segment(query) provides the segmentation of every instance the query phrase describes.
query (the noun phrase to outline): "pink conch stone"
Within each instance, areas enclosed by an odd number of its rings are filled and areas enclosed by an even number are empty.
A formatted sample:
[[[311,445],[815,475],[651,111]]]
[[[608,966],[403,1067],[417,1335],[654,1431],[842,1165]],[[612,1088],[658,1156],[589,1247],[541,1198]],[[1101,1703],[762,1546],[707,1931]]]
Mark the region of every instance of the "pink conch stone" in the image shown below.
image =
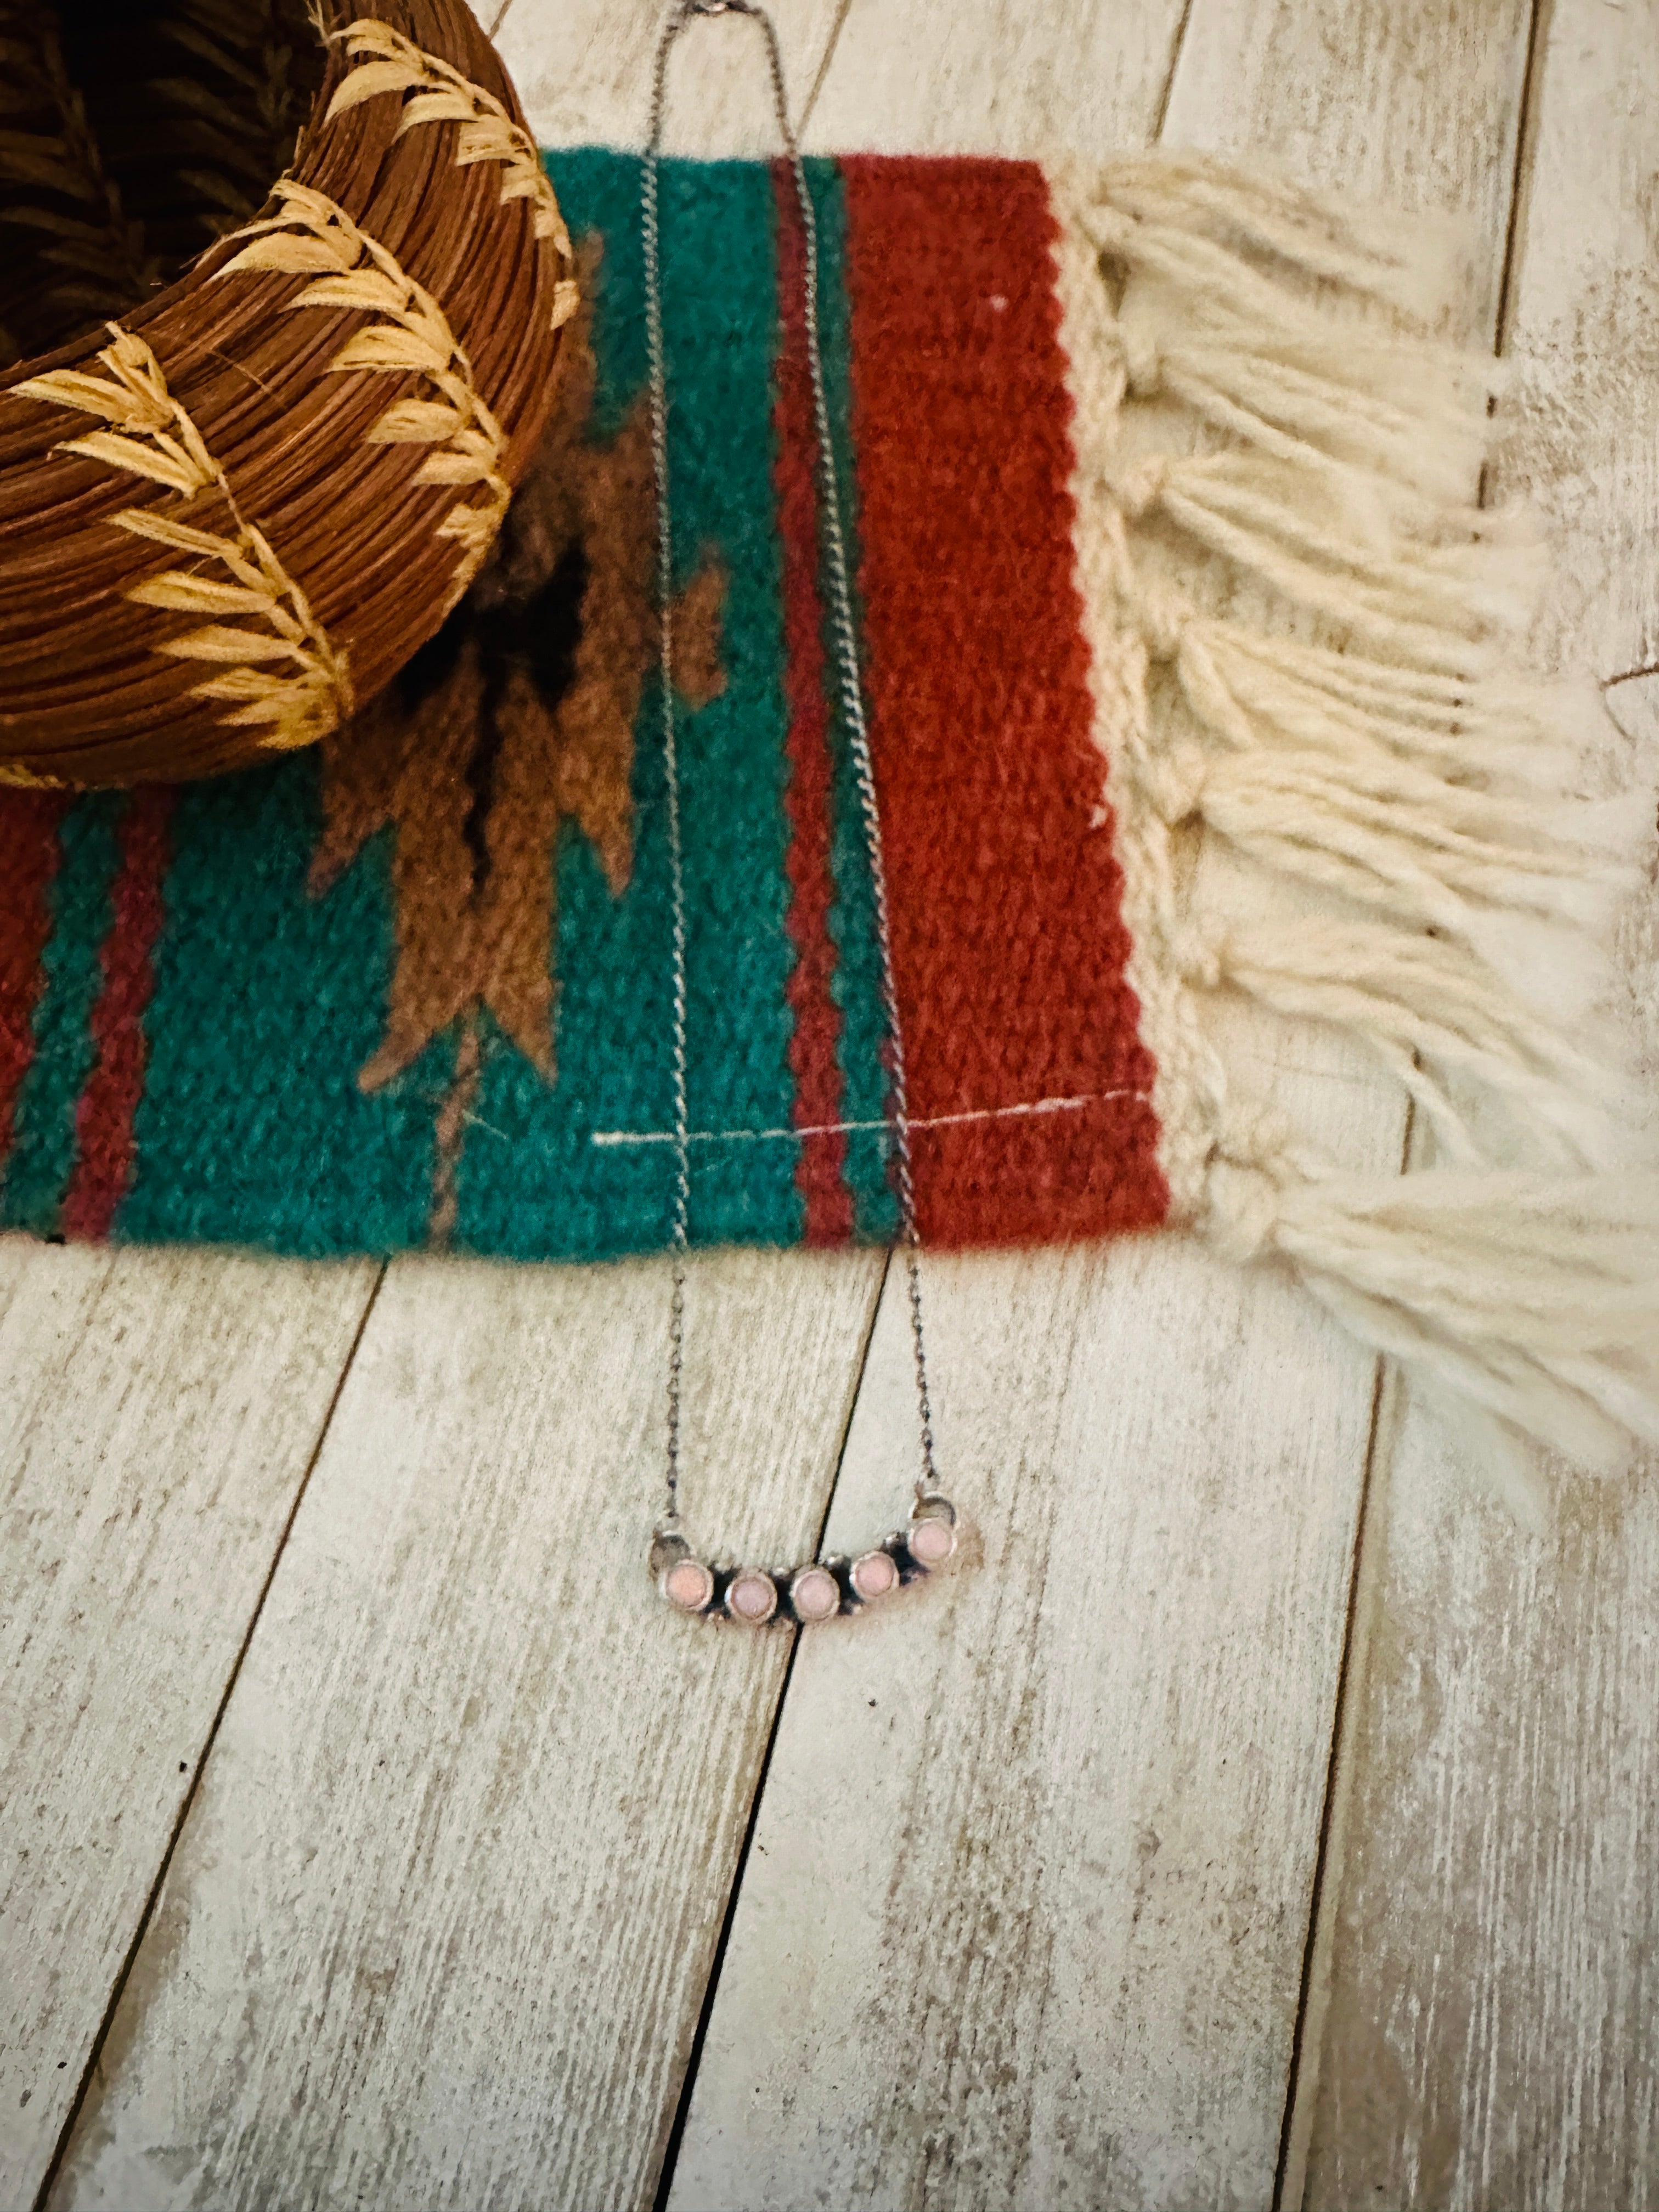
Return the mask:
[[[817,1622],[830,1619],[840,1610],[841,1591],[833,1573],[821,1565],[813,1565],[799,1572],[791,1583],[791,1597],[796,1614],[803,1622]]]
[[[687,1559],[678,1562],[670,1570],[665,1583],[665,1593],[670,1601],[678,1607],[690,1613],[701,1612],[708,1604],[713,1594],[714,1578],[707,1566],[696,1559]]]
[[[865,1555],[856,1561],[851,1571],[851,1578],[854,1588],[861,1597],[871,1600],[884,1596],[896,1587],[899,1578],[897,1565],[887,1553],[878,1551]]]
[[[956,1547],[956,1531],[950,1522],[936,1515],[919,1519],[911,1528],[907,1540],[908,1551],[920,1565],[928,1567],[938,1566],[951,1557]]]
[[[775,1608],[777,1599],[776,1588],[769,1577],[758,1571],[746,1571],[733,1581],[728,1589],[726,1601],[728,1611],[736,1618],[752,1624],[759,1624],[769,1619]]]

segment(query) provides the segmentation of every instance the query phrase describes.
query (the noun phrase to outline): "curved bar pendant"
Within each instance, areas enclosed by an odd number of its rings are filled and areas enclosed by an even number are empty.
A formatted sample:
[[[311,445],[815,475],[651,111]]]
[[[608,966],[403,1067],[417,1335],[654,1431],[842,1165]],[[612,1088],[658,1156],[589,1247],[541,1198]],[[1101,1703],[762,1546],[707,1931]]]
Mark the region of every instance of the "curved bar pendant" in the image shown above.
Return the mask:
[[[931,1492],[918,1500],[906,1528],[889,1534],[877,1547],[854,1557],[832,1555],[781,1570],[715,1564],[698,1558],[675,1528],[659,1528],[650,1549],[650,1571],[669,1607],[686,1615],[759,1627],[775,1620],[811,1626],[862,1611],[945,1565],[957,1547],[959,1534],[956,1510],[943,1494]]]

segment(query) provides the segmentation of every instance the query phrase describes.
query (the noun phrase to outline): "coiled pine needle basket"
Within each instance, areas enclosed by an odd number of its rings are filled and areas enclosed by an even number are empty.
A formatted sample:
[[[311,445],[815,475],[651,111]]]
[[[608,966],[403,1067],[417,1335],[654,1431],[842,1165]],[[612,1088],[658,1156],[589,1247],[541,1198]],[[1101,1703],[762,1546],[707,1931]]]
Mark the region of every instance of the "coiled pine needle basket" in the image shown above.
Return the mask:
[[[510,84],[464,0],[335,0],[332,15],[295,0],[133,0],[58,22],[33,0],[0,0],[0,784],[84,787],[209,775],[317,741],[382,687],[438,626],[477,569],[544,429],[562,327],[577,303],[570,241]]]

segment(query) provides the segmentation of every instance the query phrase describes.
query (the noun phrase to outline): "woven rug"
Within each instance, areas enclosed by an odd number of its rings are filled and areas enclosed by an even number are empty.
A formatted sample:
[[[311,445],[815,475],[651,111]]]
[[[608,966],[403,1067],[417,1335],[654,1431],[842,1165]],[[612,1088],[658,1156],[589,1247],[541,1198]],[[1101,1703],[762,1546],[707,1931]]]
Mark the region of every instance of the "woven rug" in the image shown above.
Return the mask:
[[[1582,1030],[1601,988],[1588,961],[1651,829],[1652,794],[1595,804],[1585,740],[1518,669],[1541,555],[1522,526],[1475,507],[1492,367],[1434,343],[1449,268],[1412,228],[1195,161],[1138,160],[1085,175],[1006,162],[864,158],[812,163],[830,417],[848,502],[925,1241],[957,1247],[1103,1237],[1171,1223],[1289,1268],[1352,1329],[1513,1426],[1605,1463],[1631,1430],[1655,1436],[1656,1185],[1618,1167],[1621,1093]],[[76,1239],[215,1240],[314,1255],[434,1245],[520,1259],[587,1259],[665,1245],[672,1217],[669,882],[652,586],[655,553],[637,158],[593,149],[549,157],[585,279],[550,441],[467,600],[390,690],[319,749],[210,784],[98,795],[0,793],[0,1224]],[[662,198],[689,956],[693,1239],[781,1244],[889,1238],[896,1229],[872,885],[826,636],[800,222],[787,169],[670,163]],[[1437,1173],[1371,1182],[1335,1174],[1263,1100],[1242,1104],[1212,1009],[1223,996],[1346,1030],[1413,1093],[1442,1159]],[[1198,895],[1216,847],[1252,888],[1219,923]]]
[[[520,497],[513,546],[382,707],[316,755],[199,787],[58,801],[12,795],[0,815],[1,1220],[75,1237],[228,1239],[300,1254],[390,1249],[430,1241],[517,1257],[588,1257],[663,1243],[671,1206],[668,883],[660,744],[650,702],[653,519],[636,160],[596,152],[555,157],[555,184],[589,265],[588,301],[543,469]],[[1068,392],[1042,175],[994,165],[860,162],[813,168],[823,237],[824,335],[846,482],[855,489],[863,627],[913,1092],[920,1212],[929,1239],[963,1244],[1106,1233],[1163,1216],[1149,1057],[1139,1040],[1075,583]],[[868,863],[824,646],[799,219],[788,176],[754,164],[670,169],[664,182],[682,656],[695,1237],[829,1243],[891,1234],[883,1036]]]

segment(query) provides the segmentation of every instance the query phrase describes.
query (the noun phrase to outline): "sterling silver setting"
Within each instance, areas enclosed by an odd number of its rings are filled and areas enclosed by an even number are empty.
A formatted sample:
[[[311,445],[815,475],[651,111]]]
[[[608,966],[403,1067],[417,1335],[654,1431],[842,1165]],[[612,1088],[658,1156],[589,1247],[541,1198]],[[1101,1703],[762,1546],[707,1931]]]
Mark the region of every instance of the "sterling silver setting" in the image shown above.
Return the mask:
[[[941,1493],[920,1497],[907,1525],[859,1555],[829,1554],[787,1569],[707,1561],[696,1556],[678,1528],[660,1528],[653,1541],[650,1567],[665,1603],[674,1612],[757,1628],[776,1623],[816,1626],[834,1619],[855,1615],[946,1565],[958,1546],[956,1509]]]

